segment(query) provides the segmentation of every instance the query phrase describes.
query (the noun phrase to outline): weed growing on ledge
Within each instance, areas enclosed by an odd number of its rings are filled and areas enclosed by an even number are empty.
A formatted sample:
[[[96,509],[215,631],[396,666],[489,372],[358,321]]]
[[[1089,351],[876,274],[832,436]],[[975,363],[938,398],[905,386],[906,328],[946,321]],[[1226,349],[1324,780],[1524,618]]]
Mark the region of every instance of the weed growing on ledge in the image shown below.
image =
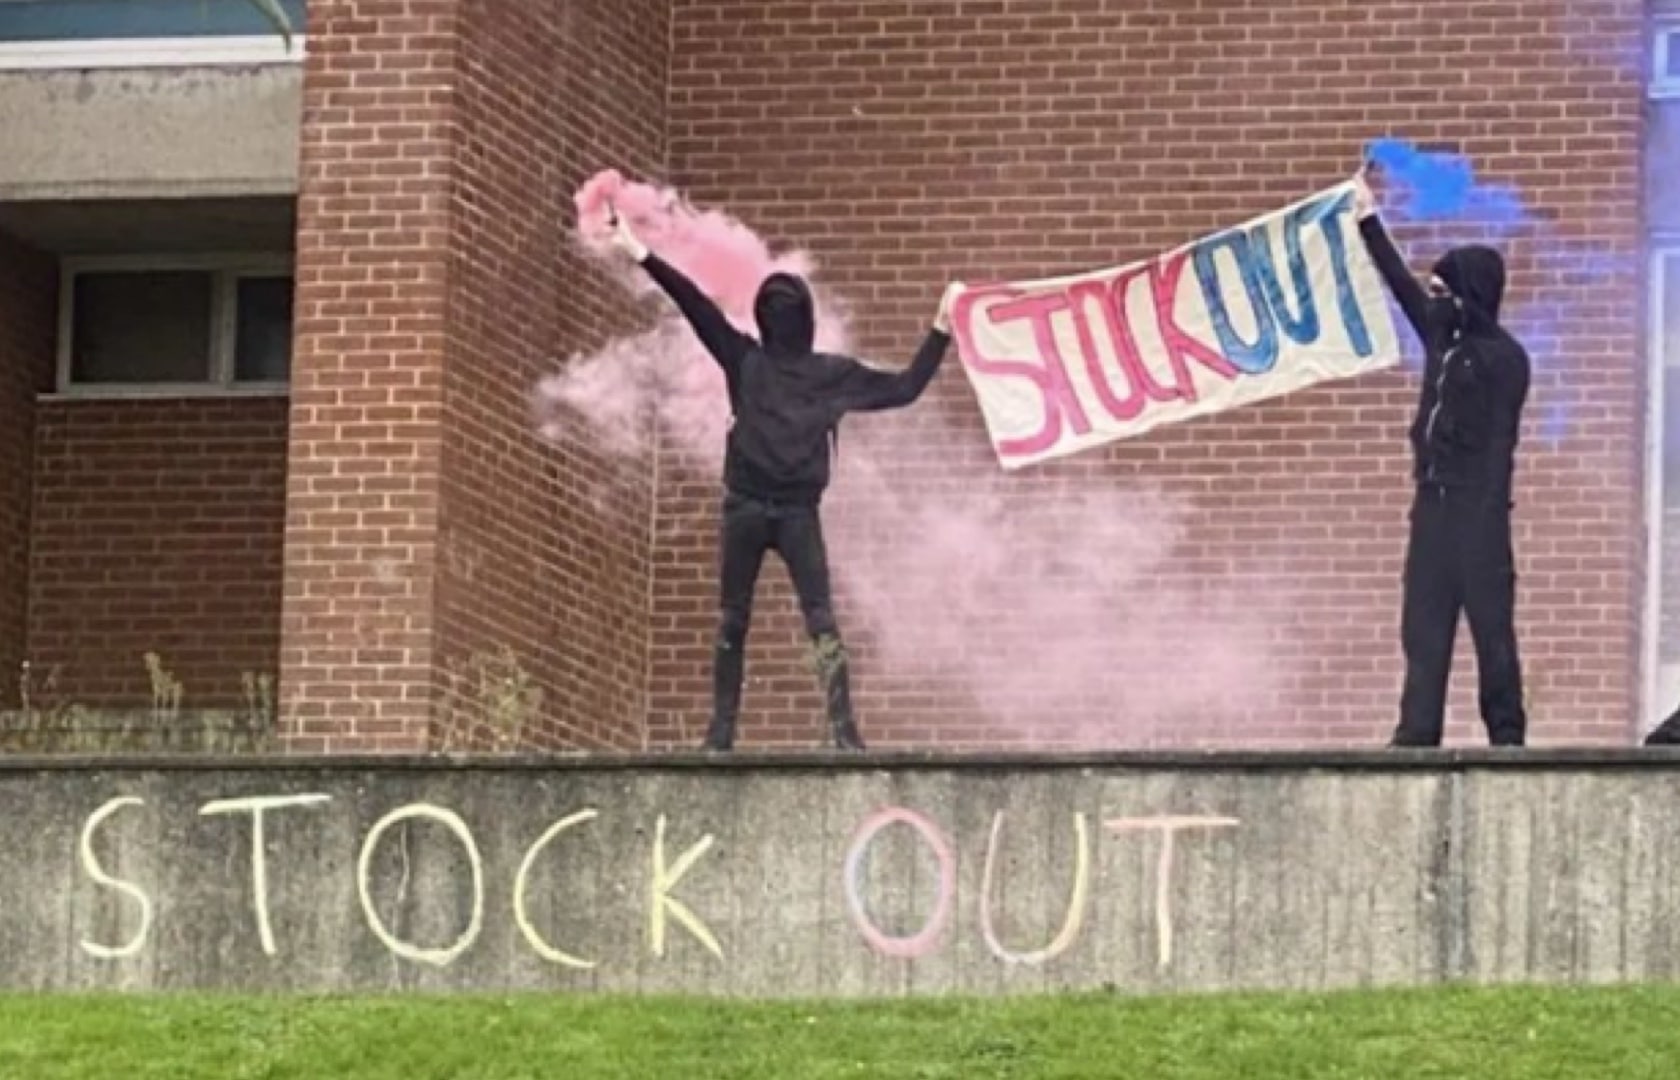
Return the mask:
[[[143,658],[151,684],[153,720],[161,722],[173,721],[179,714],[184,690],[183,685],[164,667],[158,653],[146,652]]]
[[[459,746],[472,747],[477,727],[488,727],[494,749],[516,748],[522,743],[527,726],[540,712],[544,693],[522,666],[513,650],[504,645],[494,654],[475,653],[463,661],[450,661],[445,672],[446,683],[440,707],[440,752],[448,753]]]
[[[26,731],[73,728],[87,717],[88,711],[81,705],[65,698],[58,687],[62,668],[58,665],[52,666],[38,683],[30,660],[21,662],[18,687],[22,725]]]
[[[255,673],[247,671],[242,673],[241,677],[245,706],[245,719],[254,729],[271,730],[275,724],[274,689],[272,676],[267,673]]]

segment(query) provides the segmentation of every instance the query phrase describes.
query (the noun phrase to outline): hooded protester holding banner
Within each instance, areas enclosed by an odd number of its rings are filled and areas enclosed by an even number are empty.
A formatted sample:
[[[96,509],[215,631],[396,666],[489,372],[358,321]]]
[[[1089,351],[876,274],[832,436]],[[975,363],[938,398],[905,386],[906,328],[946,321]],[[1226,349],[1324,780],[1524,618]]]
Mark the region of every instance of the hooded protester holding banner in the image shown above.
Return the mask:
[[[1418,407],[1410,429],[1416,487],[1405,561],[1402,642],[1407,667],[1394,746],[1438,746],[1442,740],[1447,687],[1460,611],[1467,617],[1478,663],[1480,713],[1493,746],[1523,746],[1527,723],[1514,621],[1515,573],[1511,537],[1512,482],[1521,415],[1530,385],[1530,360],[1524,348],[1498,321],[1505,285],[1504,261],[1498,252],[1482,245],[1452,248],[1436,262],[1426,290],[1412,275],[1379,218],[1375,199],[1363,169],[1353,180],[1361,234],[1377,268],[1424,347],[1426,360]]]
[[[725,376],[732,417],[726,445],[720,567],[720,622],[714,650],[713,713],[702,748],[728,752],[733,746],[744,680],[744,652],[756,586],[765,553],[776,549],[786,565],[798,598],[826,702],[832,740],[839,749],[865,749],[851,706],[848,658],[835,619],[819,505],[829,482],[838,424],[847,413],[889,410],[916,402],[938,371],[950,342],[949,307],[959,286],[951,286],[911,365],[900,373],[877,370],[851,358],[814,352],[816,317],[813,296],[806,282],[794,274],[774,273],[761,282],[753,305],[759,338],[738,331],[714,302],[678,270],[648,251],[621,216],[613,215],[614,244],[642,266],[679,309]]]

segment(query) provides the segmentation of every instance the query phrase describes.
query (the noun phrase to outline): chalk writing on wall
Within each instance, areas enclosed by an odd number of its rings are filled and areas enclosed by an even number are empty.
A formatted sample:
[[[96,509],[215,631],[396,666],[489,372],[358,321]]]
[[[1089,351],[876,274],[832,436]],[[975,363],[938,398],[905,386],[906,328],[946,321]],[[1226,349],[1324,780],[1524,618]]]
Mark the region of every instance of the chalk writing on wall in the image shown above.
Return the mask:
[[[488,861],[469,824],[454,810],[426,802],[389,808],[361,837],[355,860],[355,890],[365,928],[391,955],[413,963],[445,969],[471,950],[486,930],[489,876],[503,859]],[[859,946],[885,958],[914,963],[946,946],[958,902],[959,846],[933,818],[906,807],[887,806],[864,816],[845,844],[836,883]],[[407,886],[407,825],[422,822],[440,826],[464,860],[465,906],[451,902],[461,921],[448,940],[426,944],[403,938],[375,901],[378,853],[402,830],[405,890]],[[647,952],[656,959],[668,956],[672,927],[678,927],[716,961],[725,961],[730,951],[723,937],[677,891],[685,884],[698,896],[714,896],[732,877],[718,865],[725,856],[712,833],[677,829],[663,812],[652,823],[644,894]],[[977,931],[990,955],[1005,966],[1045,966],[1073,949],[1083,936],[1096,885],[1097,847],[1087,812],[1072,812],[1067,819],[1070,871],[1060,925],[1044,944],[1004,941],[998,929],[1001,854],[1010,817],[1001,810],[992,816],[982,855]],[[83,936],[79,946],[89,957],[116,962],[139,956],[150,943],[156,907],[156,885],[114,874],[94,851],[97,837],[147,806],[141,798],[118,795],[91,811],[78,834],[77,857],[88,884],[117,898],[115,921],[124,931],[107,942]],[[1215,815],[1165,814],[1105,818],[1102,827],[1117,841],[1156,834],[1153,880],[1132,885],[1153,890],[1157,966],[1164,970],[1173,965],[1175,854],[1184,843],[1241,826],[1237,818]],[[870,855],[886,829],[904,827],[935,867],[933,894],[913,933],[895,934],[882,928],[868,909]],[[315,812],[333,801],[326,793],[301,793],[211,800],[197,809],[203,819],[248,815],[250,822],[250,904],[260,950],[269,957],[284,955],[284,942],[276,939],[271,912],[269,818],[278,813]],[[508,888],[511,922],[533,955],[562,968],[589,971],[603,962],[554,940],[531,916],[532,876],[554,846],[586,827],[601,827],[601,810],[586,806],[547,824],[522,851]],[[672,859],[673,833],[696,838]]]
[[[1089,893],[1090,856],[1087,816],[1081,812],[1073,815],[1075,839],[1075,872],[1067,913],[1061,930],[1045,948],[1019,954],[1006,948],[996,935],[993,905],[995,871],[1005,815],[1000,811],[994,815],[985,858],[981,899],[981,927],[984,940],[993,955],[1006,963],[1032,965],[1042,964],[1066,951],[1077,939],[1084,923]]]

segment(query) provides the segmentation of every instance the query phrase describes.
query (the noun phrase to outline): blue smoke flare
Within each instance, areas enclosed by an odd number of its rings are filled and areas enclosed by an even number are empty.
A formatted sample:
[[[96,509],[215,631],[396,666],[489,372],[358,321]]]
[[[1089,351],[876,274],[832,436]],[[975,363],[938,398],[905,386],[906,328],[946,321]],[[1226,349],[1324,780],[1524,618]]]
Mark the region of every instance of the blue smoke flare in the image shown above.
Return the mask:
[[[1373,140],[1367,150],[1367,159],[1379,165],[1383,178],[1397,182],[1399,200],[1392,213],[1397,220],[1414,222],[1471,221],[1499,225],[1516,225],[1530,222],[1530,216],[1519,194],[1510,186],[1478,183],[1468,158],[1459,154],[1423,151],[1406,140],[1390,137]]]

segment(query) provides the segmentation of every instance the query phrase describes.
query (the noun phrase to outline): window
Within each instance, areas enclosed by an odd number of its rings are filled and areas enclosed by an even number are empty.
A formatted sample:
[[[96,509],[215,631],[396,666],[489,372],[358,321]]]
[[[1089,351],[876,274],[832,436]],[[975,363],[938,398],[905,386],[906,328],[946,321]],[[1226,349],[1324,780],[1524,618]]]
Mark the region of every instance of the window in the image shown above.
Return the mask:
[[[66,263],[61,295],[59,389],[65,394],[212,393],[271,391],[285,387],[289,379],[292,346],[293,284],[288,260],[250,257],[79,260]]]
[[[275,26],[254,0],[0,0],[0,69],[189,66],[224,63],[240,64],[294,61],[301,56],[301,40],[306,32],[307,0],[277,0],[288,20],[295,40],[289,53]]]
[[[273,33],[273,26],[251,0],[0,0],[0,41],[25,41],[100,40],[223,36],[258,36]],[[295,34],[303,32],[306,15],[305,0],[280,0]]]
[[[1654,30],[1650,88],[1650,96],[1654,98],[1680,98],[1680,21],[1666,21],[1658,24]]]
[[[1651,369],[1647,445],[1648,566],[1645,629],[1646,704],[1644,711],[1648,729],[1680,707],[1680,240],[1657,244],[1651,261],[1650,332]]]

